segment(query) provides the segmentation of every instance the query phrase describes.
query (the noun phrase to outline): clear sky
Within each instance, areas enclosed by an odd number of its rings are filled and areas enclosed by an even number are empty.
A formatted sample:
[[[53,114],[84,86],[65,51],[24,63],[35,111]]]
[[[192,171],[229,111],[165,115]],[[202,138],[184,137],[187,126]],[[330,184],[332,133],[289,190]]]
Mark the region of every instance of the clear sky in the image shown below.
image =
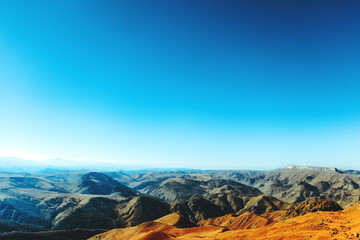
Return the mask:
[[[20,156],[42,160],[55,157],[85,161],[112,162],[120,166],[157,167],[268,169],[280,167],[288,164],[326,166],[360,169],[360,0],[217,0],[168,0],[100,1],[86,0],[56,1],[0,0],[0,156]]]

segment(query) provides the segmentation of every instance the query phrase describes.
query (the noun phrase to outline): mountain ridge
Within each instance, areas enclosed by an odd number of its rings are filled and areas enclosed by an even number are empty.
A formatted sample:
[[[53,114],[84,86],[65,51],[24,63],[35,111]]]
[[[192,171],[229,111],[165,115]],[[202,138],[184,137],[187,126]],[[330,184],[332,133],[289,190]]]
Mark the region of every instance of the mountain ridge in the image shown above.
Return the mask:
[[[334,169],[298,166],[289,168],[282,168],[270,171],[224,170],[198,171],[169,171],[139,172],[128,174],[121,172],[67,171],[48,171],[37,173],[0,173],[0,216],[3,232],[15,230],[27,231],[50,230],[71,230],[75,228],[99,228],[106,229],[132,227],[147,221],[151,221],[172,213],[180,214],[186,226],[200,226],[210,218],[219,217],[229,214],[237,216],[249,213],[261,216],[271,216],[280,211],[286,211],[296,204],[317,199],[328,199],[336,202],[344,209],[360,200],[360,175],[354,173],[355,169],[342,171]],[[257,217],[249,215],[249,219],[256,221]],[[257,219],[264,224],[265,220]]]

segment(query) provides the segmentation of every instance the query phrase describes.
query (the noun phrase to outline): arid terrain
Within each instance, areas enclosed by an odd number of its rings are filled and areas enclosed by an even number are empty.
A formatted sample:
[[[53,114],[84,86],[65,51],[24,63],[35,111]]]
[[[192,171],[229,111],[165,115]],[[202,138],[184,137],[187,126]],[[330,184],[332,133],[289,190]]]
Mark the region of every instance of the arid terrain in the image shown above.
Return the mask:
[[[82,171],[65,171],[49,170],[36,173],[0,173],[0,239],[86,239],[97,234],[93,239],[169,239],[173,238],[186,239],[206,238],[211,239],[357,239],[357,234],[360,230],[360,208],[358,204],[360,197],[360,175],[358,171],[311,167],[288,166],[274,171],[221,170],[158,170],[102,172]]]
[[[230,215],[226,215],[222,217],[208,219],[200,227],[186,228],[181,228],[181,216],[174,213],[152,222],[144,223],[138,226],[129,228],[112,230],[108,232],[94,236],[91,240],[108,240],[112,239],[116,240],[125,239],[143,240],[158,239],[210,239],[214,240],[243,239],[271,239],[275,240],[286,239],[351,239],[360,239],[359,235],[360,229],[360,204],[358,203],[353,206],[343,211],[325,211],[311,212],[304,215],[290,218],[284,218],[285,211],[276,211],[271,214],[261,215],[261,216],[250,213],[245,213],[238,216]]]

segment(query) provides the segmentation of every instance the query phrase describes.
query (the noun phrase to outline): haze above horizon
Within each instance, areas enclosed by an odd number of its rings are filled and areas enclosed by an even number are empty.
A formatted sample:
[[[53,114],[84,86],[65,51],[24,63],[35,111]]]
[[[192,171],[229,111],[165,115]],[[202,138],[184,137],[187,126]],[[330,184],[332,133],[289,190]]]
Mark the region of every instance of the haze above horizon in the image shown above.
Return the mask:
[[[300,165],[335,167],[345,169],[360,169],[360,14],[360,2],[355,0],[343,1],[326,0],[189,1],[142,0],[134,1],[107,1],[79,0],[73,1],[16,0],[0,1],[0,157],[15,157],[42,162],[57,158],[102,164],[106,163],[159,168],[226,169],[272,169],[279,166]]]

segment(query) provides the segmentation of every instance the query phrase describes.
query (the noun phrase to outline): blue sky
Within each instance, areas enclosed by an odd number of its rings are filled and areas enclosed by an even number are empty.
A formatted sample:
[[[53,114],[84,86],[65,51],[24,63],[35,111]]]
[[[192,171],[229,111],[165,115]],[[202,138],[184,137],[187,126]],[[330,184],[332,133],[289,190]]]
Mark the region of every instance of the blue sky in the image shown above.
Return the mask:
[[[120,166],[149,167],[222,168],[272,169],[289,164],[328,166],[360,169],[360,26],[360,1],[307,0],[203,1],[141,1],[22,1],[0,1],[0,157],[18,152],[25,152],[32,156],[56,157],[81,161],[112,162]]]

